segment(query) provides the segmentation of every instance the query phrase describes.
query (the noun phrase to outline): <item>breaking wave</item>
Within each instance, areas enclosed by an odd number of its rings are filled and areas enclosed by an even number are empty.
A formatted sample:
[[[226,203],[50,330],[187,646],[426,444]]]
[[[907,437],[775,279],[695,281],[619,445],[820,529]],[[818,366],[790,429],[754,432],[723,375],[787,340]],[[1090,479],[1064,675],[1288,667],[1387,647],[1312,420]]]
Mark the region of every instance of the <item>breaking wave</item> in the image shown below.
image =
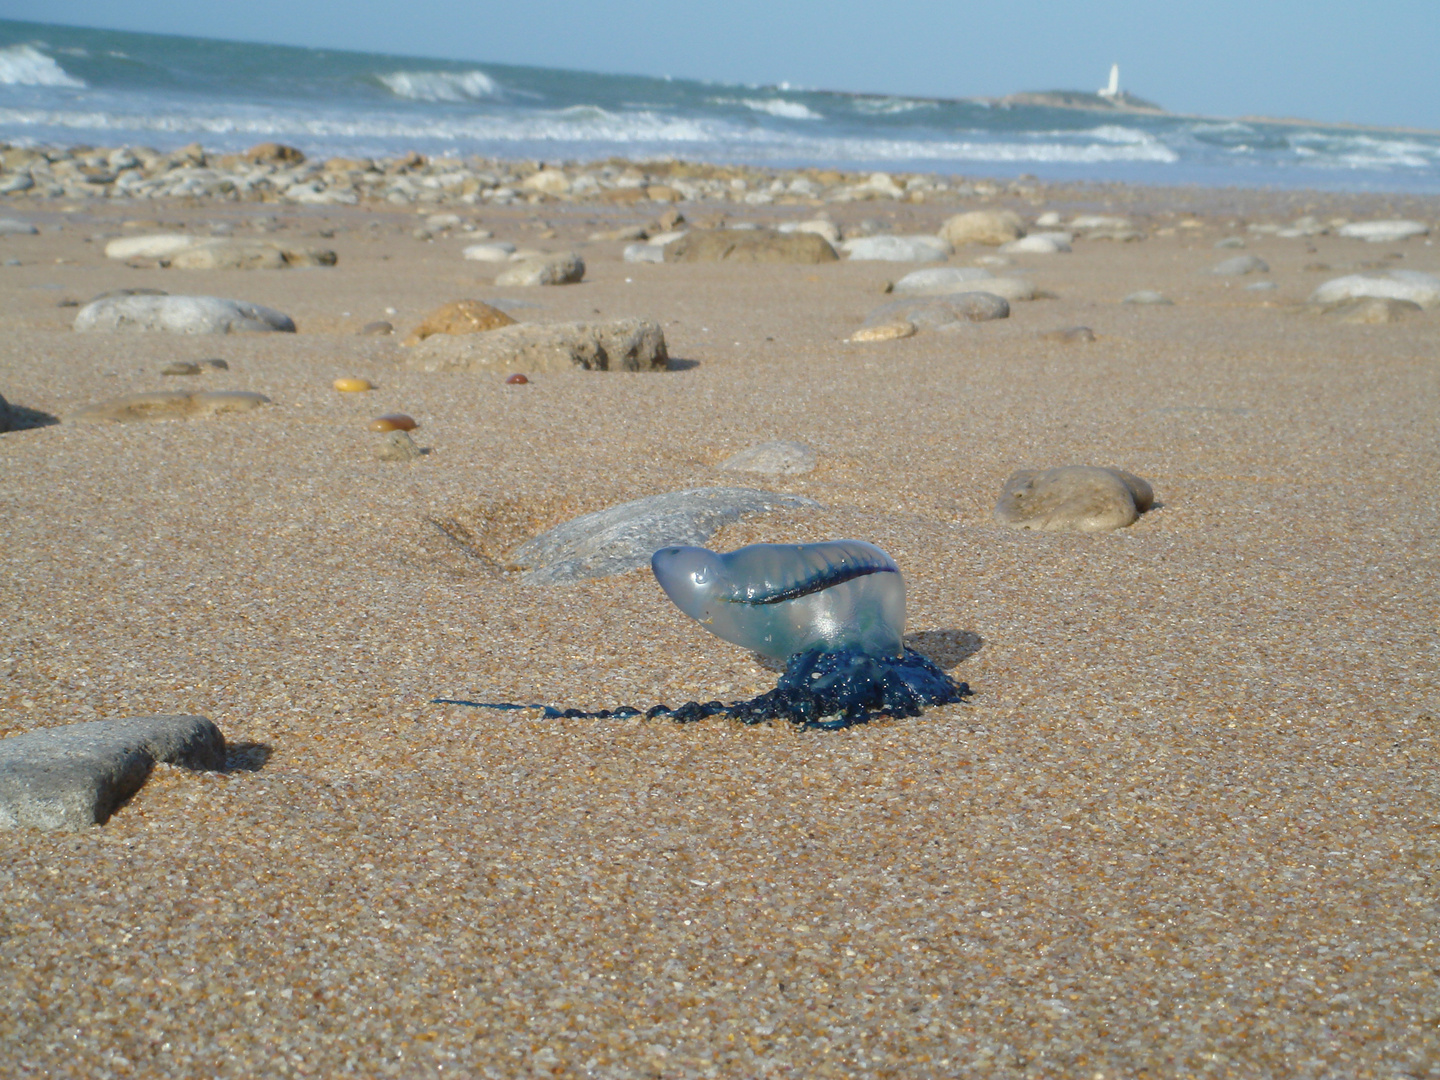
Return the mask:
[[[0,85],[42,86],[84,88],[87,83],[72,76],[50,57],[28,44],[0,48]]]
[[[498,83],[483,71],[474,70],[466,72],[402,71],[377,76],[379,82],[399,98],[423,102],[458,102],[493,100],[501,97],[501,89]]]

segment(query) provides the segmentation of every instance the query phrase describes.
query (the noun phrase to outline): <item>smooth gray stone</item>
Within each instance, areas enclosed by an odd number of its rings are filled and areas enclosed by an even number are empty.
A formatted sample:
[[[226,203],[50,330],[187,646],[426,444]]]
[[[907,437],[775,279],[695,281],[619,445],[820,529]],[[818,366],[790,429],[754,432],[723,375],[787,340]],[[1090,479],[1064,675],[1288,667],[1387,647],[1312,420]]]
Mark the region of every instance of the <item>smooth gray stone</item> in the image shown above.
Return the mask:
[[[497,276],[495,284],[501,287],[558,285],[576,283],[582,280],[585,272],[585,264],[578,254],[572,252],[521,262]]]
[[[1238,276],[1256,272],[1269,273],[1269,266],[1264,260],[1252,254],[1246,254],[1224,260],[1210,269],[1209,273],[1218,276]]]
[[[7,177],[0,181],[0,194],[11,194],[31,189],[34,185],[33,177],[28,173],[21,172]]]
[[[1010,476],[993,511],[995,520],[1012,528],[1041,531],[1104,532],[1128,526],[1153,505],[1153,489],[1147,481],[1123,470],[1090,466],[1066,466],[1043,470],[1020,470]]]
[[[903,321],[911,322],[919,329],[939,329],[963,322],[977,322],[1010,317],[1010,303],[1002,297],[987,292],[973,291],[939,296],[895,300],[880,306],[869,313],[862,325],[866,327],[886,325]]]
[[[665,263],[664,246],[645,243],[631,243],[624,248],[622,257],[624,262],[631,263]]]
[[[970,286],[975,282],[993,279],[994,275],[988,270],[977,267],[948,267],[917,270],[905,275],[894,286],[895,293],[930,294],[941,294],[956,291],[957,286]]]
[[[0,222],[0,235],[36,235],[39,231],[36,226],[28,222],[11,218],[2,218]]]
[[[1419,236],[1429,235],[1429,227],[1422,222],[1400,219],[1351,223],[1340,227],[1338,234],[1343,237],[1361,239],[1375,243],[1392,242]]]
[[[903,236],[883,235],[866,237],[845,241],[842,245],[852,261],[936,262],[945,260],[951,252],[950,245],[940,238],[932,236]]]
[[[1383,299],[1407,300],[1427,309],[1440,307],[1440,277],[1419,271],[1403,270],[1381,271],[1374,276],[1367,274],[1351,275],[1327,281],[1314,291],[1309,299],[1312,304],[1327,305],[1343,300],[1361,297],[1373,297]]]
[[[205,717],[181,715],[154,715],[91,722],[47,728],[0,740],[0,828],[79,829],[104,822],[119,804],[143,786],[156,762],[165,762],[202,770],[219,770],[225,767],[225,741],[219,729]]]
[[[774,475],[792,475],[812,472],[817,464],[816,452],[805,444],[793,441],[780,440],[763,443],[739,452],[722,463],[720,467],[724,470],[753,472]]]
[[[818,508],[821,504],[809,498],[744,488],[725,487],[693,489],[651,496],[578,517],[553,528],[516,548],[509,561],[527,569],[521,580],[529,585],[556,585],[619,574],[648,564],[654,552],[667,546],[707,544],[718,530],[748,514],[803,508]]]
[[[1215,242],[1213,246],[1216,249],[1243,249],[1246,245],[1243,238],[1235,236],[1229,236]]]
[[[1173,305],[1173,301],[1157,291],[1151,290],[1142,290],[1130,294],[1123,298],[1121,303],[1131,305],[1145,305],[1168,306]]]
[[[91,302],[81,309],[75,318],[74,329],[81,332],[104,331],[146,332],[154,331],[184,334],[247,332],[295,332],[295,324],[289,316],[257,304],[204,296],[130,295],[109,297]]]
[[[1244,287],[1248,291],[1273,291],[1279,289],[1276,282],[1268,281],[1257,281]]]

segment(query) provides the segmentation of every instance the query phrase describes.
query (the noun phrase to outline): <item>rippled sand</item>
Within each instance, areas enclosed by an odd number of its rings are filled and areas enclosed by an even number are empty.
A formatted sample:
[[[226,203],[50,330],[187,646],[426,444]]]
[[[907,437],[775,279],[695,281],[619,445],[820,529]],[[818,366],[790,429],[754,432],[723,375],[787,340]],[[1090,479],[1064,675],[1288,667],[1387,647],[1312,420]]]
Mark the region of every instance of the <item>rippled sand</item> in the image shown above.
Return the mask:
[[[1096,189],[1057,190],[1021,211],[1128,211],[1150,238],[1015,260],[1058,299],[1015,304],[1011,319],[869,345],[843,344],[904,268],[882,262],[789,267],[621,264],[619,243],[583,244],[592,230],[645,219],[645,211],[574,205],[485,211],[496,238],[584,254],[589,271],[578,287],[497,290],[454,240],[414,241],[414,213],[211,205],[165,207],[167,224],[278,214],[296,239],[335,229],[336,269],[208,273],[123,267],[84,237],[119,230],[126,209],[6,209],[65,231],[1,239],[0,346],[0,392],[14,404],[62,416],[103,397],[164,387],[257,390],[276,404],[245,415],[127,426],[52,426],[0,436],[0,735],[99,717],[183,711],[215,719],[244,767],[209,776],[164,767],[106,826],[78,834],[0,833],[0,1073],[19,1076],[1240,1077],[1440,1077],[1439,710],[1440,312],[1385,326],[1347,326],[1294,309],[1318,283],[1363,260],[1440,271],[1437,246],[1249,238],[1280,288],[1261,295],[1202,273],[1243,220],[1292,221],[1308,200],[1356,218],[1440,212],[1411,200]],[[503,561],[513,544],[571,515],[660,491],[737,482],[716,465],[749,444],[800,439],[821,453],[813,474],[747,482],[815,497],[827,509],[754,518],[723,531],[716,546],[854,536],[884,546],[907,574],[912,644],[973,686],[972,703],[832,734],[708,722],[568,721],[427,704],[436,695],[595,707],[756,695],[776,674],[684,619],[645,571],[559,589],[523,589]],[[534,375],[529,383],[398,370],[395,339],[354,336],[361,324],[389,317],[403,334],[430,308],[460,297],[524,299],[523,320],[639,315],[662,321],[678,368],[667,373]],[[1152,481],[1160,505],[1129,530],[1102,536],[1011,533],[988,513],[1014,468],[1116,464]],[[72,334],[61,300],[138,285],[256,300],[294,315],[300,334],[202,339]],[[398,409],[416,417],[424,461],[378,462],[368,419]],[[931,232],[953,207],[833,206],[842,224],[870,216]],[[225,357],[230,371],[161,379],[165,363]],[[1090,344],[1041,341],[1041,332],[1083,323],[1099,336]],[[1121,296],[1158,288],[1175,307],[1120,307]],[[336,394],[341,375],[372,379],[371,394]]]

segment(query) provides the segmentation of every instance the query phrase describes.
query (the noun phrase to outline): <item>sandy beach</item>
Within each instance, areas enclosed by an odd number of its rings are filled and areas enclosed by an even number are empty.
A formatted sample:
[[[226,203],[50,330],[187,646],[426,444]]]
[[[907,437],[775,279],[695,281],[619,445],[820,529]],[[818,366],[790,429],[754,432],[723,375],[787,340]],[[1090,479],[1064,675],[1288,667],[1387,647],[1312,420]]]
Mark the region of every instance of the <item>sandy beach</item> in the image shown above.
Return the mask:
[[[221,727],[233,768],[205,774],[164,765],[106,824],[78,832],[0,831],[0,1075],[31,1077],[739,1077],[1440,1078],[1440,501],[1440,312],[1351,326],[1304,306],[1319,283],[1370,267],[1440,272],[1440,247],[1422,237],[1381,245],[1329,234],[1287,239],[1247,228],[1300,217],[1440,221],[1440,198],[1041,184],[987,198],[770,205],[553,201],[453,208],[497,240],[585,259],[579,285],[497,288],[498,265],[463,260],[463,231],[416,239],[416,206],[7,197],[0,213],[38,225],[1,240],[0,395],[50,423],[0,436],[0,736],[106,717],[193,713]],[[573,516],[665,491],[735,485],[808,496],[822,507],[757,515],[721,530],[711,546],[863,538],[895,557],[908,585],[908,642],[976,691],[969,702],[832,732],[708,721],[572,720],[431,704],[438,696],[595,709],[754,697],[775,685],[776,671],[685,618],[644,570],[557,587],[524,586],[506,558],[517,544]],[[812,265],[633,264],[594,232],[650,222],[673,207],[691,222],[773,224],[828,213],[839,228],[931,234],[964,209],[1126,215],[1143,240],[1075,240],[1073,253],[1008,257],[1047,297],[1012,303],[1010,317],[866,345],[846,341],[911,265],[849,260]],[[641,316],[662,325],[672,362],[665,372],[446,373],[404,369],[400,341],[432,308],[460,298],[500,301],[522,323]],[[1012,471],[1075,464],[1118,466],[1151,481],[1158,504],[1131,527],[1100,535],[1012,531],[990,515]],[[244,299],[289,313],[297,334],[75,333],[76,305],[119,287]],[[334,249],[335,267],[187,271],[105,258],[109,237],[211,230]],[[71,424],[71,413],[119,394],[172,389],[255,391],[272,404],[243,414],[126,424]],[[809,444],[819,464],[803,476],[733,473],[718,466],[733,453],[776,438]],[[421,460],[378,461],[369,420],[391,410],[414,416]],[[1264,258],[1274,290],[1204,271],[1244,252]],[[229,369],[162,377],[166,364],[213,358]],[[1057,343],[1043,333],[1082,324],[1097,340]],[[1160,290],[1173,306],[1121,305],[1140,289]],[[968,267],[994,250],[970,245],[943,264]],[[372,381],[368,394],[332,390],[347,375]]]

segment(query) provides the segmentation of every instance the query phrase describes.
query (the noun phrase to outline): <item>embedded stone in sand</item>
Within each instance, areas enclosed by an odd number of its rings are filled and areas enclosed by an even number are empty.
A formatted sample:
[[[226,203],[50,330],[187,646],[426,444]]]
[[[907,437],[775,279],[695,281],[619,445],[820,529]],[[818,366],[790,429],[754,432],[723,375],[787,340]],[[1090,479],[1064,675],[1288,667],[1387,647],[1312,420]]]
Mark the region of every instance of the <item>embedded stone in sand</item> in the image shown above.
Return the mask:
[[[1008,300],[996,295],[977,291],[938,296],[895,300],[875,308],[866,318],[861,329],[879,328],[904,322],[921,329],[943,329],[963,323],[987,321],[1009,317],[1011,309]],[[860,340],[858,334],[851,340]]]
[[[0,739],[0,828],[79,829],[104,822],[117,807],[142,787],[158,761],[198,770],[222,770],[225,766],[225,741],[219,729],[205,717],[180,715],[151,715],[57,726]]]
[[[1253,272],[1268,273],[1270,268],[1264,260],[1253,254],[1247,254],[1232,257],[1224,260],[1212,267],[1208,272],[1216,276],[1242,276]]]
[[[522,262],[498,275],[494,282],[498,286],[537,286],[571,284],[581,281],[585,272],[585,264],[578,254],[571,252],[566,254],[538,258]]]
[[[796,475],[813,471],[817,462],[816,452],[806,444],[787,440],[777,440],[756,445],[731,456],[722,463],[720,468],[732,471],[743,471],[774,475]]]
[[[356,377],[342,377],[334,380],[332,386],[335,390],[344,393],[351,393],[366,392],[374,389],[373,384],[367,379]]]
[[[1120,469],[1089,466],[1067,466],[1043,470],[1023,470],[1013,473],[1007,481],[993,512],[995,520],[1012,528],[1042,531],[1104,532],[1128,526],[1153,505],[1153,489],[1146,480]]]
[[[407,414],[401,413],[388,413],[374,419],[369,423],[369,430],[379,432],[408,431],[414,430],[418,426],[415,420]]]
[[[1350,275],[1325,282],[1311,294],[1311,304],[1325,305],[1356,297],[1371,297],[1407,300],[1427,309],[1440,307],[1440,277],[1421,271],[1395,269],[1373,275],[1367,274]]]
[[[995,211],[979,210],[952,216],[942,226],[938,234],[956,248],[971,243],[997,246],[1019,239],[1025,232],[1022,221],[1018,215],[1008,210]]]
[[[741,488],[722,487],[685,490],[655,495],[578,517],[555,527],[514,549],[509,561],[528,570],[521,580],[530,585],[555,585],[617,574],[648,565],[654,552],[669,546],[704,545],[721,528],[751,514],[790,509],[820,508],[820,503],[805,497]]]
[[[874,343],[901,339],[914,336],[917,331],[915,324],[907,320],[898,320],[871,326],[866,326],[854,332],[848,340],[853,343]]]
[[[257,393],[238,391],[158,391],[125,395],[85,407],[71,416],[71,422],[131,422],[199,417],[252,410],[270,402],[269,398]]]
[[[1147,306],[1173,306],[1173,301],[1156,290],[1141,290],[1130,294],[1122,299],[1121,304]]]
[[[1057,329],[1041,333],[1039,337],[1043,340],[1061,343],[1087,343],[1096,341],[1096,335],[1091,328],[1084,326],[1077,326]]]
[[[407,352],[399,362],[409,369],[432,372],[459,371],[536,371],[601,370],[654,371],[668,368],[668,355],[662,328],[654,321],[631,318],[595,323],[517,324],[482,333],[458,336],[434,335]]]
[[[450,302],[428,313],[416,328],[401,344],[412,346],[435,334],[461,335],[487,331],[516,324],[516,320],[503,311],[479,300],[466,299]]]
[[[823,237],[807,232],[782,233],[766,229],[702,229],[692,231],[664,248],[666,262],[693,262],[724,261],[734,263],[773,263],[814,264],[837,261],[839,257],[835,250]]]
[[[163,376],[192,376],[201,374],[201,368],[198,363],[182,361],[166,364],[159,373]]]
[[[516,373],[508,376],[505,380],[506,385],[524,385],[529,383],[528,377],[522,373]]]
[[[183,334],[247,332],[295,332],[295,324],[289,316],[257,304],[211,297],[144,294],[102,296],[81,308],[74,321],[75,331],[165,332]]]

